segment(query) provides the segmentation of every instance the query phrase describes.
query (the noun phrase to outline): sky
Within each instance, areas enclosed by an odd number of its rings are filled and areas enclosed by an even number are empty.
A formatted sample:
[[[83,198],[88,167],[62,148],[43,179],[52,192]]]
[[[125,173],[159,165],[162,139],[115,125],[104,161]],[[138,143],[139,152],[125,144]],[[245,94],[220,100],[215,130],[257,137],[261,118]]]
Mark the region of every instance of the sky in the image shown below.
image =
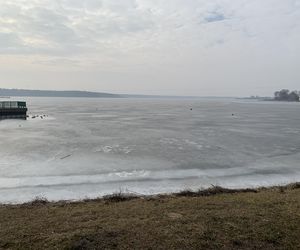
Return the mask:
[[[300,0],[114,0],[0,0],[0,88],[46,89],[55,90],[83,90],[116,93],[172,95],[214,96],[248,96],[253,95],[270,96],[276,90],[284,88],[300,90]]]

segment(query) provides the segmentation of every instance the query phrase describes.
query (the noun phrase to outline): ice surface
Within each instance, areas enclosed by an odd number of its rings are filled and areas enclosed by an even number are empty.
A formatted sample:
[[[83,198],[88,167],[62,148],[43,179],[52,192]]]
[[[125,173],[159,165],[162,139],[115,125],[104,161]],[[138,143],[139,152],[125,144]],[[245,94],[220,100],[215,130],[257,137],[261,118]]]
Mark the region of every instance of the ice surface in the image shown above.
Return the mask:
[[[300,120],[298,103],[259,102],[228,99],[207,100],[161,99],[97,99],[65,98],[26,98],[30,119],[26,121],[18,120],[8,120],[0,121],[0,202],[15,203],[27,201],[37,197],[45,197],[51,200],[70,199],[79,199],[99,196],[120,190],[148,194],[177,191],[188,188],[192,189],[214,185],[220,185],[228,187],[248,187],[281,184],[300,180]],[[46,115],[43,119],[39,115]]]

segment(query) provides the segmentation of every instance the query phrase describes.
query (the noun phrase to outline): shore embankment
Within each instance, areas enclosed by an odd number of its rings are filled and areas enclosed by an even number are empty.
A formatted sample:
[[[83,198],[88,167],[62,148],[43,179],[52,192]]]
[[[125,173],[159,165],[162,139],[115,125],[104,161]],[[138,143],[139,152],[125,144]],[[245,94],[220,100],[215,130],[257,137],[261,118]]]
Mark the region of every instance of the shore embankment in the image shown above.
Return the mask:
[[[140,196],[121,194],[115,194],[98,199],[75,202],[62,201],[53,203],[42,199],[19,205],[0,205],[0,249],[300,249],[300,182],[286,186],[267,188],[234,190],[217,187],[193,192],[188,190],[174,194],[151,196]]]

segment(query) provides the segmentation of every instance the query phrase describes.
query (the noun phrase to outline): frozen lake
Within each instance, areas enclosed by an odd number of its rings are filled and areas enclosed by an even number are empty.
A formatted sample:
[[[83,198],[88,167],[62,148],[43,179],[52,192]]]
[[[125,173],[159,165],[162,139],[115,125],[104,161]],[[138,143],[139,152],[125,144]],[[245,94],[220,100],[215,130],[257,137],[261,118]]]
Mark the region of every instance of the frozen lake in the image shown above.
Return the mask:
[[[229,187],[253,187],[263,185],[283,184],[300,180],[300,103],[282,103],[224,99],[215,100],[203,99],[199,100],[193,99],[92,99],[70,98],[17,98],[26,101],[30,115],[48,115],[44,119],[36,118],[25,121],[15,120],[0,121],[0,202],[23,202],[38,197],[45,197],[50,200],[77,199],[99,196],[121,190],[127,192],[135,192],[146,194],[177,191],[188,188],[194,189],[214,185]]]

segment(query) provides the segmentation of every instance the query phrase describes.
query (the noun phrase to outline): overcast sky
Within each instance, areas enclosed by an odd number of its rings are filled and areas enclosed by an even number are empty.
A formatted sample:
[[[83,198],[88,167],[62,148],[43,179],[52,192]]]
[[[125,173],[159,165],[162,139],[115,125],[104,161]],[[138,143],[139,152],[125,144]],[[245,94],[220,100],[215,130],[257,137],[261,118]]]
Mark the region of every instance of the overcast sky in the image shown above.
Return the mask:
[[[101,92],[175,95],[226,96],[270,95],[276,90],[283,88],[300,89],[300,0],[79,0],[0,0],[0,88],[56,89],[88,90]]]

